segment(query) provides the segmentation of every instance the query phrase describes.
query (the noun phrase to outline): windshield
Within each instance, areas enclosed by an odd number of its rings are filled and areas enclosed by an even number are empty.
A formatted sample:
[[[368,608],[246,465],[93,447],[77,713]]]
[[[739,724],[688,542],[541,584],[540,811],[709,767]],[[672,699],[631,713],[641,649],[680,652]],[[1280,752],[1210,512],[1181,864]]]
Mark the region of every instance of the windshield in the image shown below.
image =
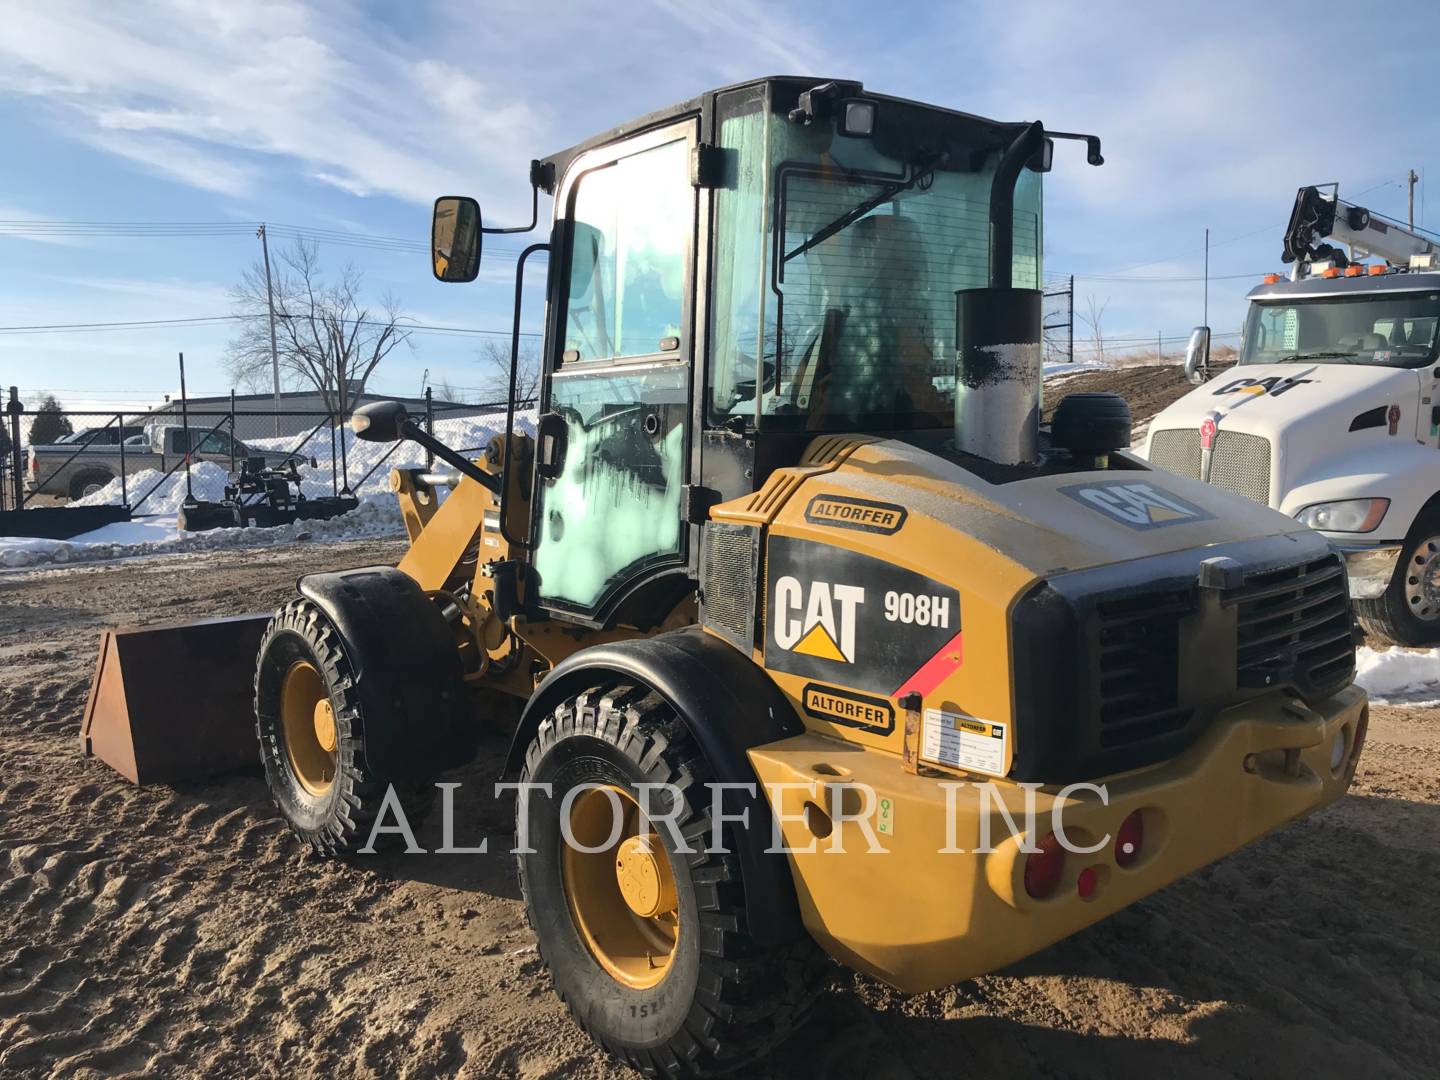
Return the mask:
[[[767,427],[818,430],[883,430],[952,426],[954,419],[956,360],[956,290],[988,285],[990,195],[998,154],[973,155],[960,172],[931,155],[909,162],[886,156],[871,138],[841,136],[823,124],[798,125],[756,103],[721,120],[720,131],[731,175],[716,197],[715,320],[712,337],[711,412],[718,419],[741,416]],[[1036,289],[1040,276],[1040,176],[1026,169],[1016,187],[1014,285]]]
[[[1376,296],[1330,297],[1301,300],[1268,300],[1252,303],[1247,319],[1241,364],[1313,361],[1399,367],[1424,367],[1433,361],[1437,350],[1437,322],[1440,318],[1440,292],[1419,292]]]

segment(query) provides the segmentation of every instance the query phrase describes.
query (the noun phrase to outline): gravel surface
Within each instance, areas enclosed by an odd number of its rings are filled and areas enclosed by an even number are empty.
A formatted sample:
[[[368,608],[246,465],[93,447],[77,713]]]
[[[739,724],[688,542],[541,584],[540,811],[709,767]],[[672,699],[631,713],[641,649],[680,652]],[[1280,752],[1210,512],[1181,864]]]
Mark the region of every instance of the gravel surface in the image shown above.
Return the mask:
[[[98,762],[81,759],[76,739],[100,626],[262,610],[284,601],[299,573],[396,560],[401,543],[374,542],[191,554],[0,574],[0,717],[0,1076],[462,1076],[512,1078],[633,1076],[598,1053],[554,999],[524,922],[510,856],[376,856],[346,864],[320,862],[303,851],[277,819],[258,771],[182,787],[136,789]],[[908,999],[864,977],[842,973],[805,1030],[751,1076],[895,1079],[966,1075],[1232,1077],[1433,1075],[1440,1039],[1440,710],[1378,707],[1353,794],[1331,809],[1292,826],[1006,972]],[[458,841],[507,850],[511,807],[477,799],[507,741],[498,721],[458,799]],[[438,846],[438,820],[420,835],[425,847]],[[906,917],[877,907],[876,918]]]

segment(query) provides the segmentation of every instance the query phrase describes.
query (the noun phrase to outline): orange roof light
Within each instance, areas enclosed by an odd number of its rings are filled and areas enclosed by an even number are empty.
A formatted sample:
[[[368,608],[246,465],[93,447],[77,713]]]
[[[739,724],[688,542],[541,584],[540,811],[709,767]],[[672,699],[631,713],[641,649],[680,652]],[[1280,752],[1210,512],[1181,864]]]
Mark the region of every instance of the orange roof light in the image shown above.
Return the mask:
[[[1280,274],[1276,273],[1271,273],[1264,276],[1263,280],[1263,284],[1270,285],[1277,283],[1280,279]]]
[[[1365,269],[1363,265],[1351,265],[1345,269],[1345,277],[1357,277],[1362,275]]]
[[[1378,276],[1383,274],[1386,272],[1387,268],[1386,264],[1382,263],[1378,264],[1371,264],[1368,268],[1368,274],[1371,276]]]
[[[1331,267],[1324,270],[1322,274],[1322,277],[1327,279],[1339,277],[1341,273],[1340,269],[1336,267]]]

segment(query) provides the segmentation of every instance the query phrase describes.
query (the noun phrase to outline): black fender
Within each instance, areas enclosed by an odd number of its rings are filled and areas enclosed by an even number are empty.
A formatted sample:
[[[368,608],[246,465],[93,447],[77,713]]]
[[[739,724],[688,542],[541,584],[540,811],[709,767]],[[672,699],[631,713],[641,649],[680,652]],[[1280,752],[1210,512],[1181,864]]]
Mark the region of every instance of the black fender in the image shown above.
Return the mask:
[[[708,759],[717,781],[755,785],[752,794],[731,790],[734,801],[726,800],[726,813],[749,812],[749,828],[735,830],[745,885],[747,922],[750,934],[759,942],[774,946],[804,934],[790,865],[786,854],[765,852],[773,844],[773,818],[746,752],[752,747],[797,735],[805,730],[785,696],[759,665],[724,642],[693,627],[649,637],[593,646],[564,658],[544,679],[526,705],[512,740],[504,775],[512,781],[519,776],[526,751],[544,718],[564,701],[613,678],[646,686],[661,696],[675,710]]]
[[[469,700],[455,638],[438,607],[411,577],[391,567],[381,566],[307,575],[297,581],[298,592],[319,607],[338,633],[351,666],[361,708],[365,762],[372,773],[387,780],[430,781],[443,771],[465,764],[475,756],[481,728],[468,706]]]

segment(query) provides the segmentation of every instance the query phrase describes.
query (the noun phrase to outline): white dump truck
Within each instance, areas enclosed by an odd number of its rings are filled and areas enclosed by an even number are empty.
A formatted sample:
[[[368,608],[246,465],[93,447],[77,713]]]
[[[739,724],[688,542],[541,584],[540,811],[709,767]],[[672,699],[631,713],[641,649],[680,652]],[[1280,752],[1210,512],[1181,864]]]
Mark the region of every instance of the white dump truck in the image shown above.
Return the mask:
[[[1320,531],[1346,556],[1356,615],[1371,638],[1407,646],[1440,643],[1440,338],[1440,240],[1340,199],[1337,191],[1312,186],[1300,189],[1285,240],[1283,259],[1292,266],[1288,276],[1270,275],[1251,292],[1238,365],[1210,378],[1208,326],[1195,328],[1187,353],[1186,372],[1199,387],[1156,416],[1149,430],[1144,454],[1154,465],[1252,497]]]

